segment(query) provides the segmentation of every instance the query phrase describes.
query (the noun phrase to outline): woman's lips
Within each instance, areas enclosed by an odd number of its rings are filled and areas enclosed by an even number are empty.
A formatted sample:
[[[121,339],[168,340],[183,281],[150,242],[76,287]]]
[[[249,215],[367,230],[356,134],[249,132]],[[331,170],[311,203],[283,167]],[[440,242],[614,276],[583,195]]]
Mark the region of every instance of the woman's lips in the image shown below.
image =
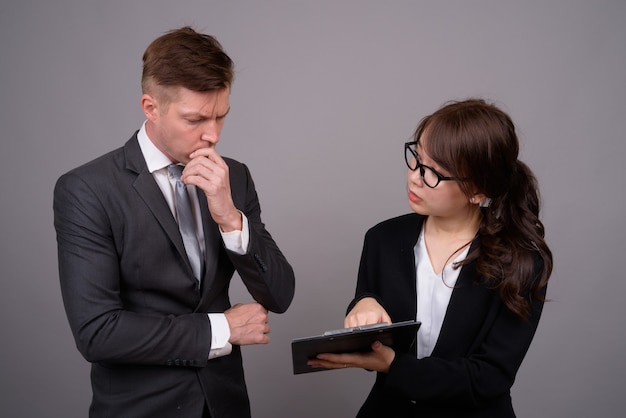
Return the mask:
[[[409,190],[408,196],[409,200],[414,203],[418,203],[422,202],[422,199],[414,193],[410,191]]]

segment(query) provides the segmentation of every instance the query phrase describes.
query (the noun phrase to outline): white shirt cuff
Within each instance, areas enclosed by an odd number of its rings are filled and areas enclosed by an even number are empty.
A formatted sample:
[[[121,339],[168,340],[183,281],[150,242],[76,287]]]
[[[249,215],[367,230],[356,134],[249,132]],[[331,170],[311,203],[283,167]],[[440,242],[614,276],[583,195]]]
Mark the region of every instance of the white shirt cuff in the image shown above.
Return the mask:
[[[226,248],[227,249],[240,255],[243,255],[247,253],[250,236],[249,231],[249,224],[246,216],[240,211],[242,218],[242,230],[240,231],[237,230],[228,232],[223,232],[220,227],[220,232]]]
[[[212,336],[211,347],[208,358],[211,359],[228,355],[232,352],[232,346],[228,341],[230,337],[230,330],[227,319],[223,313],[209,313],[208,315],[211,325]]]

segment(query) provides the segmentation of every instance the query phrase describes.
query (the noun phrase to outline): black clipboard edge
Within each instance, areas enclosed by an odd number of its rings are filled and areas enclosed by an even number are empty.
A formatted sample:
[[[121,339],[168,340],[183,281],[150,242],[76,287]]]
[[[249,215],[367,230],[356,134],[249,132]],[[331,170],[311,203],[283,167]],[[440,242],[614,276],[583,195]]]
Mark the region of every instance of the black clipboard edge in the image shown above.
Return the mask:
[[[378,341],[393,348],[397,351],[407,352],[414,343],[421,323],[417,321],[405,321],[369,329],[348,329],[344,332],[333,331],[331,334],[300,338],[292,340],[293,374],[300,374],[328,370],[323,368],[312,367],[306,364],[308,360],[321,353],[333,353],[366,352],[371,350],[371,345],[374,341]]]

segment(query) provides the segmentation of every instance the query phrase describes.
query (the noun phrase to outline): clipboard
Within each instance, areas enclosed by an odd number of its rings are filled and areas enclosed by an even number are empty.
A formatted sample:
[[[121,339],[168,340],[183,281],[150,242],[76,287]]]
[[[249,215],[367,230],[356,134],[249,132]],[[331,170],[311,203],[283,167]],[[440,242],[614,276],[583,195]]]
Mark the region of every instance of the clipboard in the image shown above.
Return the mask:
[[[322,335],[300,338],[292,340],[292,351],[293,373],[298,374],[328,370],[330,369],[307,366],[307,361],[321,353],[337,353],[366,352],[371,351],[372,342],[378,341],[400,352],[407,352],[414,343],[421,323],[413,320],[395,323],[390,325],[385,323],[354,327],[328,331]]]

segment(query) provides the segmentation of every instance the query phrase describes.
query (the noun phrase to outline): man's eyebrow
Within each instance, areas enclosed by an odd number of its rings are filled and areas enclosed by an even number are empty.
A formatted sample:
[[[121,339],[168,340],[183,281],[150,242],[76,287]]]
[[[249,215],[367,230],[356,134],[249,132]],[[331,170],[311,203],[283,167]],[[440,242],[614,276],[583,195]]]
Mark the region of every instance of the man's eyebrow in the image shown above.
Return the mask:
[[[231,109],[231,107],[229,106],[225,113],[221,115],[217,115],[218,118],[222,118],[227,116]]]
[[[204,112],[189,110],[191,111],[182,111],[181,114],[184,117],[192,117],[204,119],[210,119],[210,116],[205,114]],[[215,118],[223,118],[227,116],[227,115],[230,111],[231,107],[229,106],[225,113],[221,114],[215,115]]]

